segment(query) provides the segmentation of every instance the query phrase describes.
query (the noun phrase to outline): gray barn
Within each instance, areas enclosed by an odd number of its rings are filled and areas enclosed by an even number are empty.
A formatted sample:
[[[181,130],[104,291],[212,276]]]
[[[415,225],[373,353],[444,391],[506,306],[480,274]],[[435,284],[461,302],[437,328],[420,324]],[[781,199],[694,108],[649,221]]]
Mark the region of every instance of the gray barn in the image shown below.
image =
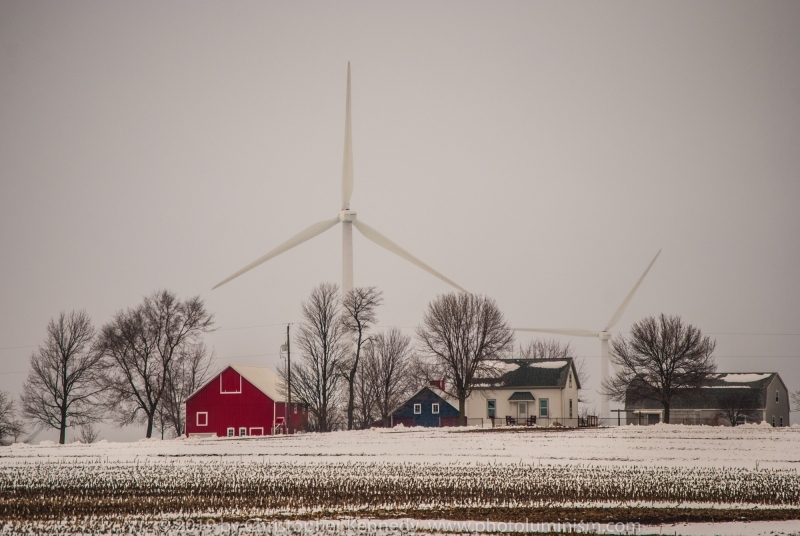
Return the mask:
[[[720,373],[715,375],[711,385],[675,396],[670,406],[670,422],[674,424],[692,424],[725,425],[766,422],[776,427],[789,426],[790,401],[788,390],[778,373]],[[652,424],[663,421],[663,406],[656,400],[641,400],[625,404],[626,420],[627,424]]]

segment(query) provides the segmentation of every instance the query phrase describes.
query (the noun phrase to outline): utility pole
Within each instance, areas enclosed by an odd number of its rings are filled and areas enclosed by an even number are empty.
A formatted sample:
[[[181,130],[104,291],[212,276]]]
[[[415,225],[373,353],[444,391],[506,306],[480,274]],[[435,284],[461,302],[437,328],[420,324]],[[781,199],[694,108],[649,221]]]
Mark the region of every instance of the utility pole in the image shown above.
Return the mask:
[[[287,324],[287,340],[286,344],[287,352],[287,389],[288,407],[286,411],[287,433],[292,434],[291,419],[292,412],[291,397],[291,369],[290,346],[290,324]]]

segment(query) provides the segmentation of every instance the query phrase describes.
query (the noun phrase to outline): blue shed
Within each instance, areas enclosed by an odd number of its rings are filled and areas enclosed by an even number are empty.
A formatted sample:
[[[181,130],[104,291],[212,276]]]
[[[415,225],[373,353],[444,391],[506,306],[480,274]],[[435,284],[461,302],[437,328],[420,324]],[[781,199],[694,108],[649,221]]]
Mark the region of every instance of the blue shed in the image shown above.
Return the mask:
[[[452,397],[443,390],[443,382],[431,382],[431,385],[424,387],[396,409],[392,414],[392,426],[400,424],[407,426],[422,426],[429,427],[452,426],[457,425],[459,413]]]

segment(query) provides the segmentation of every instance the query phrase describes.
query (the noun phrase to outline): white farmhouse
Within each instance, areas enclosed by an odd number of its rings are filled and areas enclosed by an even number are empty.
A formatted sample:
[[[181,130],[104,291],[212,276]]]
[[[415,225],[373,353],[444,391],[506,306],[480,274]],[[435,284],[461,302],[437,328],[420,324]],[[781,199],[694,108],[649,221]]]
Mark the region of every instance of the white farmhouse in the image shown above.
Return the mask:
[[[480,419],[498,424],[536,424],[541,426],[558,425],[574,427],[579,426],[578,411],[578,390],[581,388],[573,360],[567,358],[554,360],[529,360],[523,359],[505,360],[498,362],[498,373],[492,377],[478,379],[472,392],[466,401],[466,412],[469,419]]]

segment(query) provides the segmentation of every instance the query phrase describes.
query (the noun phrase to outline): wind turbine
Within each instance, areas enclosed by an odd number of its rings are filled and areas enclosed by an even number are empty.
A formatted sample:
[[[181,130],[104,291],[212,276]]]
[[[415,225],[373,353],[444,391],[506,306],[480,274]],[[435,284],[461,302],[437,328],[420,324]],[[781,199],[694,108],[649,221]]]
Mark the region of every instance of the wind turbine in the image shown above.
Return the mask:
[[[353,163],[351,109],[351,78],[350,65],[348,61],[344,151],[342,181],[342,209],[336,217],[318,222],[310,226],[214,286],[213,290],[277,256],[328,230],[338,224],[342,223],[342,295],[346,296],[353,288],[353,227],[363,234],[366,238],[426,271],[462,292],[466,292],[462,287],[417,258],[363,221],[358,220],[356,212],[350,209],[350,201],[353,190]]]
[[[600,339],[600,354],[601,380],[604,381],[608,379],[609,356],[609,341],[611,337],[610,331],[617,323],[624,313],[643,280],[656,261],[662,250],[659,250],[644,272],[635,284],[627,296],[614,313],[602,331],[595,331],[583,329],[574,329],[570,328],[558,329],[523,328],[514,328],[514,331],[520,331],[546,333],[584,337],[596,337]],[[604,418],[610,418],[610,413],[609,402],[605,397],[601,397],[601,416]]]

